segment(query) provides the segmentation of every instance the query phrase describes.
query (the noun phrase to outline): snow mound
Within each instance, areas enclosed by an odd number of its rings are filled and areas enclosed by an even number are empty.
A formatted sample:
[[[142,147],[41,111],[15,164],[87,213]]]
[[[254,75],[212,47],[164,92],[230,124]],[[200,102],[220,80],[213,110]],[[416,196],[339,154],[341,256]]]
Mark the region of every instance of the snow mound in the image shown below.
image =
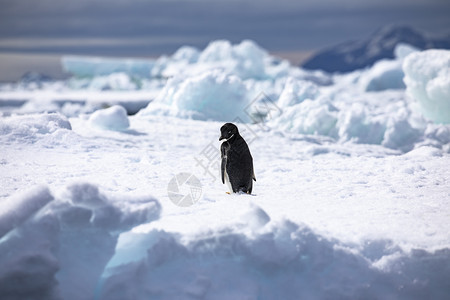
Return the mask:
[[[177,77],[169,79],[166,85],[153,102],[140,112],[141,115],[150,115],[154,114],[171,115],[181,117],[190,117],[195,119],[204,120],[231,121],[237,117],[241,118],[244,122],[250,119],[244,112],[244,108],[249,104],[249,98],[247,89],[243,82],[237,77],[233,75],[228,75],[222,72],[216,70],[205,72],[204,74],[185,78],[181,77]]]
[[[121,106],[115,105],[105,109],[95,111],[90,117],[89,120],[92,125],[103,129],[117,131],[121,131],[125,130],[130,126],[129,121],[126,110]]]
[[[244,220],[240,226],[231,226],[183,237],[177,234],[154,229],[146,233],[130,233],[128,248],[118,248],[116,253],[125,256],[136,257],[136,248],[143,248],[139,259],[110,267],[104,277],[99,299],[146,299],[150,298],[167,299],[188,299],[192,298],[211,299],[311,299],[344,298],[348,299],[373,298],[419,299],[424,296],[443,299],[450,290],[443,278],[449,278],[450,271],[444,264],[450,257],[448,249],[430,253],[419,250],[407,254],[392,246],[389,241],[371,241],[359,249],[349,248],[335,240],[327,240],[304,225],[293,223],[287,220],[271,220],[264,210],[256,206],[241,216],[251,221],[248,226]]]
[[[52,113],[48,114],[35,114],[16,116],[5,117],[0,119],[0,138],[2,136],[8,140],[15,140],[19,139],[23,140],[27,140],[31,142],[42,136],[56,133],[62,130],[71,130],[71,125],[65,116],[58,113]]]
[[[28,192],[14,197],[2,212],[0,220],[0,294],[3,299],[93,299],[95,290],[105,266],[113,255],[119,234],[139,224],[153,221],[159,217],[160,207],[158,202],[150,197],[108,196],[100,192],[97,186],[87,183],[76,183],[68,186],[59,195],[53,196],[46,187],[35,188]]]
[[[429,50],[421,52],[410,54],[403,63],[403,69],[405,73],[405,82],[408,94],[419,103],[424,116],[437,123],[450,123],[450,50]]]

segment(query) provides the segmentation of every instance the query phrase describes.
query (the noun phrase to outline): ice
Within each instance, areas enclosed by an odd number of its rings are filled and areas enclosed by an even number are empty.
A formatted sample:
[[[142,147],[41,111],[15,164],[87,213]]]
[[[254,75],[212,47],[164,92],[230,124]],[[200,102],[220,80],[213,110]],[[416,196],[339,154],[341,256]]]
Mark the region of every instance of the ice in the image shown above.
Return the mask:
[[[313,83],[309,81],[299,80],[294,79],[296,78],[289,77],[281,94],[279,97],[277,104],[280,108],[291,106],[302,102],[307,99],[314,100],[318,95],[318,90],[317,86]]]
[[[0,238],[4,236],[13,229],[21,225],[26,220],[48,203],[53,200],[53,196],[49,192],[48,188],[41,186],[29,191],[8,201],[0,202]]]
[[[259,78],[264,75],[265,71],[264,66],[266,57],[268,57],[268,53],[251,40],[245,40],[238,44],[233,46],[229,41],[222,40],[211,43],[203,51],[200,55],[199,60],[200,63],[209,63],[213,65],[218,64],[227,71],[229,71],[238,76],[244,79],[247,78]]]
[[[411,45],[403,43],[398,43],[394,49],[394,56],[396,59],[403,60],[409,55],[412,53],[421,51],[420,49]]]
[[[398,60],[382,60],[375,63],[366,74],[362,75],[360,80],[363,87],[366,91],[379,91],[389,89],[404,89],[405,87],[403,80],[404,74],[402,70],[402,62]]]
[[[160,208],[158,202],[150,197],[127,197],[107,196],[99,191],[98,187],[89,183],[75,183],[53,196],[47,187],[37,187],[10,200],[13,206],[5,207],[6,211],[2,210],[0,242],[0,294],[3,299],[93,299],[95,290],[104,267],[113,255],[119,234],[141,223],[150,222],[158,217]]]
[[[188,46],[182,46],[173,54],[172,59],[176,60],[177,61],[186,61],[189,63],[193,63],[197,62],[200,54],[200,52],[197,48]]]
[[[108,130],[121,131],[126,130],[129,126],[129,120],[127,115],[127,111],[121,106],[117,105],[112,106],[112,107],[96,111],[90,116],[89,120],[92,125],[100,128]]]
[[[253,41],[244,39],[241,43],[233,45],[227,40],[212,41],[201,53],[196,48],[186,47],[181,47],[172,57],[163,56],[158,59],[152,71],[152,76],[157,77],[163,77],[167,78],[182,74],[186,76],[191,76],[200,75],[205,72],[213,70],[220,70],[225,73],[235,75],[244,80],[249,79],[255,79],[260,80],[288,75],[291,71],[291,66],[286,60],[279,63],[274,63],[275,59]]]
[[[113,58],[112,58],[81,56],[62,56],[62,64],[64,71],[80,77],[91,77],[107,75],[114,73],[125,73],[132,76],[136,76],[145,78],[149,78],[155,60],[145,59]]]
[[[165,114],[183,117],[189,117],[200,120],[213,120],[222,121],[233,120],[238,117],[246,123],[250,118],[245,114],[244,109],[249,103],[249,95],[246,87],[239,77],[226,74],[215,70],[206,72],[201,75],[194,76],[186,78],[182,77],[171,78],[154,101],[149,104],[145,109],[140,112],[140,115]]]
[[[335,129],[335,125],[337,121],[337,116],[334,107],[326,99],[315,101],[308,99],[300,103],[286,108],[280,117],[273,120],[273,126],[282,130],[287,131],[304,134],[318,135],[322,135],[334,137],[336,136]]]
[[[395,59],[383,59],[378,61],[361,75],[359,80],[362,87],[365,91],[380,91],[390,89],[404,89],[405,85],[403,81],[404,73],[402,68],[403,60],[410,54],[419,51],[418,49],[407,44],[400,43],[394,48]]]
[[[405,73],[405,83],[407,87],[407,93],[419,103],[423,115],[433,121],[439,123],[450,123],[450,50],[428,50],[422,52],[410,54],[403,63],[403,69]]]
[[[351,106],[349,110],[341,112],[338,124],[337,125],[339,129],[339,136],[342,140],[347,141],[351,140],[354,142],[368,144],[382,144],[384,134],[386,129],[386,125],[374,119],[371,119],[366,108],[358,103],[356,103]]]
[[[387,241],[378,241],[366,244],[360,253],[335,241],[324,238],[303,224],[296,224],[287,220],[271,221],[269,216],[260,207],[254,206],[241,216],[250,222],[244,221],[242,227],[229,227],[216,231],[212,230],[182,239],[179,235],[168,232],[154,230],[147,233],[147,250],[144,256],[135,261],[113,267],[104,280],[100,299],[119,299],[156,297],[163,299],[202,297],[208,299],[250,298],[265,299],[286,299],[307,298],[320,299],[329,297],[346,298],[388,298],[394,296],[399,299],[420,298],[425,295],[441,298],[449,291],[445,281],[438,279],[442,276],[446,278],[450,275],[448,268],[438,265],[450,258],[450,252],[446,250],[432,253],[417,251],[409,255],[394,247]],[[134,239],[143,241],[143,235],[134,234]],[[133,252],[133,247],[122,251]],[[430,282],[425,278],[433,278]]]

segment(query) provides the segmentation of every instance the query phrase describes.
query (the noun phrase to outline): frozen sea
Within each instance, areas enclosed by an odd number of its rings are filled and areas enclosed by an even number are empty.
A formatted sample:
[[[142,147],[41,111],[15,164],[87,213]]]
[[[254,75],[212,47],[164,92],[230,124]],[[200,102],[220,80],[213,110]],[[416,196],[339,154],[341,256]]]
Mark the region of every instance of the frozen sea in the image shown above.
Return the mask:
[[[226,41],[215,41],[202,50],[184,46],[173,55],[150,62],[119,62],[110,60],[74,58],[64,60],[65,67],[75,75],[66,81],[36,80],[2,85],[0,89],[0,299],[448,299],[450,295],[450,131],[450,51],[438,50],[419,51],[407,45],[398,46],[396,59],[377,62],[372,68],[345,74],[331,74],[301,70],[272,56],[250,40],[234,45]],[[230,194],[220,178],[220,126],[231,121],[236,123],[253,156],[256,179],[252,195]],[[187,201],[174,203],[174,195]],[[104,69],[116,71],[106,75]]]

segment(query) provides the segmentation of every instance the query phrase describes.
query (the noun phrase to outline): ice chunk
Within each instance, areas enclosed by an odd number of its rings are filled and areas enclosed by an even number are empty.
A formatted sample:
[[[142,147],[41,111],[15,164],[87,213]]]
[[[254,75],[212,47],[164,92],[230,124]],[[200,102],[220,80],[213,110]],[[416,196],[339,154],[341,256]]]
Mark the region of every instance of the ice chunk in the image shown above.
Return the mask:
[[[129,121],[126,110],[121,106],[115,105],[106,109],[98,110],[91,115],[89,119],[90,123],[95,126],[103,129],[117,131],[121,131],[125,130],[130,126]]]
[[[381,60],[376,63],[365,73],[361,77],[360,81],[365,91],[379,91],[389,89],[401,89],[405,88],[403,81],[404,74],[402,70],[402,62],[399,60]]]
[[[206,235],[180,236],[176,233],[153,230],[135,240],[117,250],[123,258],[134,258],[138,252],[139,259],[118,265],[107,273],[98,299],[145,299],[149,298],[168,299],[180,298],[223,299],[283,299],[366,298],[413,298],[418,293],[440,299],[449,290],[445,280],[439,280],[450,276],[448,268],[436,266],[446,263],[450,256],[448,249],[430,253],[423,251],[414,251],[410,254],[404,253],[399,249],[389,249],[389,242],[377,242],[379,249],[367,247],[362,252],[347,247],[334,240],[327,239],[302,224],[296,224],[287,220],[266,222],[269,217],[264,214],[261,221],[265,225],[259,232],[237,227],[228,227],[218,231],[211,231]]]
[[[128,58],[124,59],[118,58],[90,57],[86,56],[62,56],[62,62],[63,70],[80,77],[92,77],[113,74],[111,73],[122,72],[132,76],[136,76],[145,78],[150,76],[151,71],[154,64],[154,60],[146,59],[132,59]]]
[[[281,108],[291,106],[302,102],[307,99],[313,100],[317,97],[318,93],[318,89],[316,85],[310,81],[298,80],[294,79],[296,78],[289,77],[286,82],[285,86],[278,100],[277,105]]]
[[[197,48],[188,46],[183,46],[180,48],[173,54],[172,59],[178,61],[186,61],[189,63],[193,63],[197,62],[200,54],[200,52]]]
[[[408,55],[412,53],[421,51],[422,50],[418,48],[408,44],[402,43],[398,43],[400,44],[397,44],[394,50],[394,55],[396,59],[401,60],[405,59]]]
[[[287,62],[274,67],[273,61],[265,50],[258,46],[255,42],[248,40],[244,40],[240,44],[232,45],[228,40],[218,40],[210,43],[202,52],[198,52],[195,48],[187,47],[181,47],[172,57],[162,56],[157,60],[152,70],[152,76],[157,77],[169,77],[182,75],[189,76],[200,75],[205,72],[213,70],[220,70],[228,74],[232,74],[244,79],[264,79],[282,74],[286,74],[290,67]]]
[[[26,193],[13,197],[11,202],[2,202],[2,209],[0,213],[0,226],[1,234],[8,233],[0,238],[0,294],[2,299],[94,299],[94,293],[106,265],[114,253],[119,234],[126,231],[137,225],[155,220],[159,217],[160,205],[156,200],[148,196],[108,195],[101,192],[98,187],[89,183],[75,183],[68,186],[61,192],[53,196],[46,187],[35,188]]]
[[[54,199],[47,187],[39,186],[28,191],[22,194],[5,201],[0,202],[0,239],[7,233],[14,228],[19,226],[48,203]]]
[[[237,77],[216,70],[207,72],[203,74],[187,78],[177,77],[170,79],[155,100],[148,105],[140,114],[144,115],[149,114],[163,114],[174,115],[182,117],[189,117],[204,120],[231,121],[238,117],[245,122],[249,121],[250,117],[245,114],[244,109],[249,103],[249,98],[247,89],[243,82]]]
[[[333,137],[336,137],[337,134],[335,126],[337,121],[337,116],[336,109],[327,100],[321,99],[315,101],[308,99],[300,103],[286,108],[285,108],[282,114],[279,118],[274,119],[270,125],[283,130],[303,134],[312,134],[325,135]]]
[[[386,127],[384,123],[373,119],[369,117],[366,108],[359,103],[354,103],[348,110],[340,112],[339,120],[337,125],[339,129],[339,136],[341,140],[347,141],[351,140],[357,143],[376,144],[381,144]]]
[[[420,137],[424,133],[417,129],[412,127],[407,118],[404,116],[399,118],[390,118],[388,123],[386,132],[385,132],[382,145],[389,148],[395,149],[399,149],[405,152],[412,150],[414,148],[414,144]]]
[[[395,59],[383,59],[378,61],[371,67],[363,72],[359,81],[364,91],[380,91],[390,89],[404,89],[405,85],[403,81],[404,73],[402,67],[403,60],[410,54],[420,50],[407,44],[401,43],[396,46],[394,50],[395,55]]]
[[[405,77],[404,81],[407,87],[407,93],[418,102],[425,117],[437,123],[450,123],[450,50],[428,50],[422,52],[410,54],[403,63],[403,69],[405,73]]]

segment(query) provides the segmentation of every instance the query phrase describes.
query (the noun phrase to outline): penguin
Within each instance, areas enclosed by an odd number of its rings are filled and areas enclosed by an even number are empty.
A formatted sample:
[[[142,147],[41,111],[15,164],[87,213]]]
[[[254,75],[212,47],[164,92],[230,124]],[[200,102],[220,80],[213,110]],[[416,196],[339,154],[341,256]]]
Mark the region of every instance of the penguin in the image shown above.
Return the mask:
[[[230,192],[237,193],[243,192],[251,195],[253,183],[252,180],[256,181],[256,178],[254,174],[253,161],[248,145],[239,133],[237,126],[231,123],[226,123],[220,128],[221,134],[219,141],[224,141],[221,145],[221,171],[222,183],[228,185]]]

